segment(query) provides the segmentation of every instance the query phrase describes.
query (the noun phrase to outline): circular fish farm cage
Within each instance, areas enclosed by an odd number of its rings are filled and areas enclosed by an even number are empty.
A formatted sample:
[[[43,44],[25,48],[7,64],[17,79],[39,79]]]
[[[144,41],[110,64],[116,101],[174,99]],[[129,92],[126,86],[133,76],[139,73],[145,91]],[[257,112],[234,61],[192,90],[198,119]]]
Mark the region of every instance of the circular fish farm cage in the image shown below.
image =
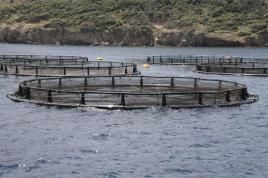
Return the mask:
[[[89,76],[85,77],[70,77],[40,78],[21,82],[17,92],[7,96],[11,99],[18,102],[28,102],[48,106],[71,107],[94,107],[102,109],[143,109],[153,107],[161,107],[178,109],[179,108],[193,108],[217,106],[221,107],[226,106],[234,106],[248,103],[252,103],[258,100],[257,96],[249,94],[246,86],[238,83],[220,80],[213,80],[197,78],[173,77],[134,76]]]
[[[130,63],[126,63],[102,61],[89,61],[87,57],[71,56],[52,56],[30,55],[2,55],[0,58],[0,73],[3,74],[22,76],[50,77],[57,76],[78,76],[101,75],[129,75],[138,73],[136,64]]]
[[[215,74],[223,74],[228,75],[235,74],[255,76],[268,76],[268,59],[262,58],[246,58],[226,56],[221,57],[207,56],[151,56],[153,57],[148,57],[146,62],[151,64],[172,65],[196,65],[196,71],[200,73]]]
[[[222,63],[230,64],[228,63],[237,64],[259,62],[264,62],[264,63],[268,61],[268,59],[262,58],[246,58],[227,56],[218,57],[212,56],[185,56],[179,55],[181,56],[151,56],[147,57],[146,62],[150,64],[154,64],[171,65],[179,65],[184,64],[191,65],[210,64],[224,64]]]
[[[254,76],[268,76],[268,61],[266,62],[260,62],[256,61],[254,62],[236,62],[230,61],[230,62],[210,63],[205,64],[201,64],[197,65],[196,70],[197,72],[209,74],[216,74],[229,75],[236,74]]]

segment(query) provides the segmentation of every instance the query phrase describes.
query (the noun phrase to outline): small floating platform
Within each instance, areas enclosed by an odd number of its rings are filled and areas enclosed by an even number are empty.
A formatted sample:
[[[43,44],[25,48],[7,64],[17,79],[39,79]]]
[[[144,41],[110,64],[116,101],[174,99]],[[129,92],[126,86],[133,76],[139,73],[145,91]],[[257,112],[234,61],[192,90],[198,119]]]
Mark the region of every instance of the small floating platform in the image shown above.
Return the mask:
[[[66,77],[42,78],[24,81],[20,83],[17,92],[7,96],[12,100],[20,102],[28,102],[40,105],[66,107],[94,107],[104,109],[143,109],[152,107],[175,108],[173,109],[184,108],[199,108],[217,106],[221,107],[226,106],[235,106],[248,103],[252,103],[258,100],[258,96],[249,94],[245,85],[233,82],[220,80],[213,80],[197,78],[175,77],[132,76],[89,76],[85,77]]]

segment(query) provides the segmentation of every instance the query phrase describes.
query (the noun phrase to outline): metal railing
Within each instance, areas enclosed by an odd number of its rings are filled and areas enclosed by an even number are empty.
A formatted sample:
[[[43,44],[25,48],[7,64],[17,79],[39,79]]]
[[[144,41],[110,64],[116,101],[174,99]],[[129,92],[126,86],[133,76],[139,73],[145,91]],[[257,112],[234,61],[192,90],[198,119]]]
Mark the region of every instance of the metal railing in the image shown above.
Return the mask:
[[[114,76],[110,77],[104,76],[98,76],[92,77],[66,77],[54,78],[36,79],[25,81],[20,83],[16,96],[23,99],[32,100],[41,103],[60,105],[81,106],[89,106],[110,108],[117,107],[142,108],[153,106],[178,107],[192,107],[205,106],[220,105],[222,104],[227,105],[235,103],[242,103],[248,100],[249,95],[246,86],[238,83],[220,80],[214,80],[195,78],[173,77],[130,76]]]
[[[100,61],[88,61],[88,58],[83,57],[71,56],[30,56],[18,55],[20,56],[12,55],[8,56],[4,55],[0,57],[0,72],[6,74],[18,75],[37,76],[35,77],[42,76],[77,76],[82,75],[80,76],[95,75],[117,75],[134,74],[138,73],[136,64],[131,63]]]
[[[184,56],[180,55],[178,56],[151,56],[147,57],[146,62],[152,64],[187,64],[191,65],[204,64],[226,63],[234,63],[239,64],[237,63],[252,62],[264,62],[268,63],[268,59],[264,58],[247,58],[228,56],[223,56],[219,57],[215,56]]]
[[[197,65],[196,70],[200,72],[213,73],[232,74],[240,74],[259,75],[267,75],[268,71],[268,63],[258,62],[244,62],[242,63],[223,63],[207,64],[203,64]]]

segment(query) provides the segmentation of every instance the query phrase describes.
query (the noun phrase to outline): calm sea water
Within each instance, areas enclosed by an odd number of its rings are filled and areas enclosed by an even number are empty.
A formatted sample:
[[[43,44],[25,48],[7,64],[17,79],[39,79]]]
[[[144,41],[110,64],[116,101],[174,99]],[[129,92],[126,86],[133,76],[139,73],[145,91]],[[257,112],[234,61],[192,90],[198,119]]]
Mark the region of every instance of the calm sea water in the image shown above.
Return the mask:
[[[63,109],[43,107],[25,103],[15,103],[6,98],[6,94],[12,93],[16,90],[18,82],[28,78],[23,78],[0,76],[0,177],[95,177],[168,177],[172,178],[179,177],[268,177],[268,78],[229,76],[203,75],[192,72],[193,68],[186,66],[152,66],[148,69],[143,69],[139,66],[142,72],[147,75],[196,76],[207,78],[219,78],[248,84],[250,94],[259,94],[260,100],[256,103],[239,107],[223,108],[191,109],[172,110],[151,108],[146,110],[128,111],[111,111],[92,109]],[[149,55],[211,55],[220,56],[229,55],[247,57],[259,57],[268,58],[268,49],[262,48],[139,48],[68,46],[31,45],[20,45],[0,44],[0,54],[40,54],[63,55],[76,55],[87,56],[92,59],[101,56],[106,60],[119,61],[130,61],[142,64],[142,58]]]

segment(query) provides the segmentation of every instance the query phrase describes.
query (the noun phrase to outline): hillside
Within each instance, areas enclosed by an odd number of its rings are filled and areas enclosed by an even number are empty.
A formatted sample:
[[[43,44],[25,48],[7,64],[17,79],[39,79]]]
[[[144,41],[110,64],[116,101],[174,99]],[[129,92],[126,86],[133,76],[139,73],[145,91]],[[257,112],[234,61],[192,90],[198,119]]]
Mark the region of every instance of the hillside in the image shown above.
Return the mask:
[[[16,0],[12,3],[8,0],[0,0],[0,42],[35,43],[87,44],[91,45],[95,44],[129,46],[149,46],[154,45],[177,46],[268,46],[268,0],[97,0]]]

